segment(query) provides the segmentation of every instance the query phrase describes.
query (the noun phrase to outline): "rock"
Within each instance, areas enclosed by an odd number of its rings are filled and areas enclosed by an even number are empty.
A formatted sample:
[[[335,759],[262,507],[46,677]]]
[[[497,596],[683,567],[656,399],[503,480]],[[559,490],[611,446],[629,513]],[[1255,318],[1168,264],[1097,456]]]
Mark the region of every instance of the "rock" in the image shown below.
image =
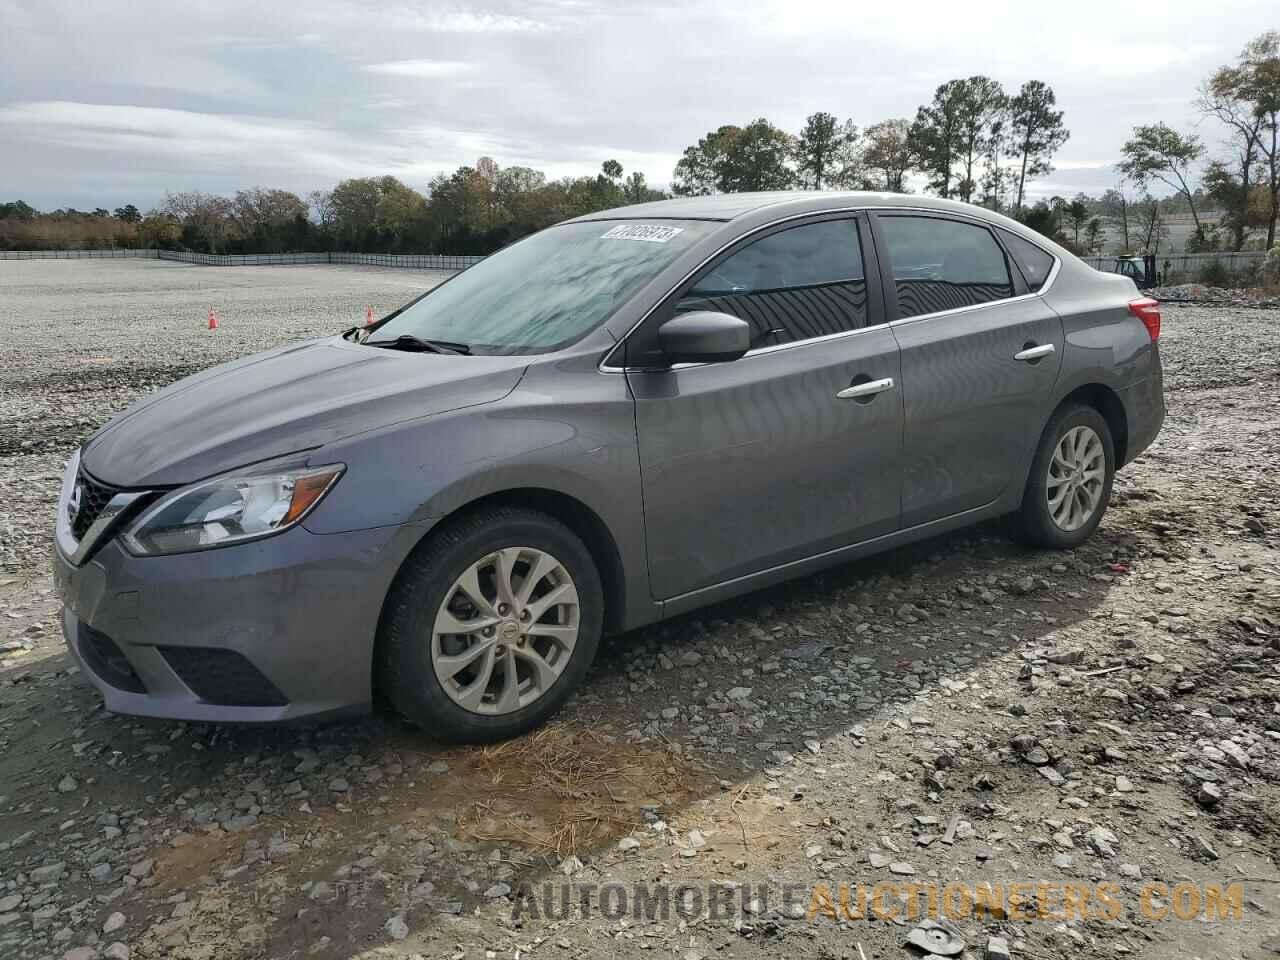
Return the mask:
[[[1047,658],[1049,662],[1058,665],[1070,665],[1080,663],[1084,657],[1084,652],[1081,650],[1070,650],[1068,651],[1057,651],[1050,654]]]
[[[1049,763],[1050,759],[1046,751],[1041,746],[1034,746],[1024,754],[1023,758],[1027,763],[1038,767]]]
[[[327,881],[317,881],[312,886],[308,894],[309,899],[313,901],[320,901],[329,899],[333,893],[333,888]]]
[[[120,912],[112,912],[104,923],[102,929],[103,934],[110,934],[122,928],[126,922],[126,918],[124,914]]]
[[[896,861],[890,863],[888,868],[890,872],[896,875],[907,876],[914,875],[916,872],[915,868],[909,863],[904,861]]]
[[[154,865],[154,860],[149,858],[140,861],[132,865],[129,872],[132,877],[136,879],[142,879],[148,877],[152,872]]]
[[[504,882],[497,882],[484,891],[483,896],[487,899],[499,899],[508,896],[512,889],[510,885]]]
[[[634,838],[628,836],[620,839],[617,844],[617,849],[623,853],[640,848],[640,841]]]
[[[925,919],[908,933],[907,943],[935,956],[948,957],[958,956],[964,952],[966,944],[958,927],[946,920]]]
[[[1054,786],[1060,786],[1064,785],[1066,781],[1062,774],[1052,766],[1045,765],[1037,767],[1037,771]]]
[[[426,773],[433,775],[438,775],[446,773],[450,770],[448,763],[442,760],[435,760],[426,767]]]
[[[0,914],[8,913],[17,909],[23,901],[23,894],[13,893],[0,898]]]
[[[1128,793],[1134,791],[1134,785],[1127,777],[1121,776],[1117,776],[1115,780],[1115,787],[1118,792],[1123,793]]]
[[[1191,838],[1194,851],[1200,857],[1205,860],[1214,861],[1219,859],[1219,854],[1215,847],[1207,840],[1203,836],[1195,835]]]
[[[111,865],[105,861],[94,865],[90,870],[89,873],[91,879],[96,882],[105,882],[111,879],[113,871]]]
[[[1218,747],[1226,756],[1232,764],[1242,770],[1248,770],[1251,765],[1251,761],[1245,750],[1233,741],[1229,740],[1223,740],[1218,743]]]
[[[1007,940],[1003,937],[991,936],[988,940],[986,947],[985,960],[1011,960],[1011,956]]]
[[[888,866],[893,861],[890,856],[877,852],[871,852],[868,856],[869,862],[872,867],[876,869],[881,869]]]
[[[344,793],[349,792],[350,786],[347,780],[339,777],[330,781],[329,786],[330,791],[337,793]]]
[[[1107,858],[1115,856],[1115,847],[1119,841],[1114,832],[1102,826],[1097,826],[1085,833],[1085,840],[1097,855]]]
[[[1221,790],[1213,783],[1209,782],[1202,782],[1198,790],[1196,796],[1196,802],[1202,807],[1206,809],[1213,809],[1221,802],[1222,796]]]
[[[73,949],[64,953],[62,960],[93,960],[96,956],[95,948],[86,946]]]
[[[740,701],[745,700],[752,694],[752,688],[739,686],[731,689],[726,693],[726,698],[731,701]]]
[[[561,873],[567,877],[572,877],[581,871],[584,865],[580,859],[575,855],[570,855],[561,863],[559,868]]]
[[[409,929],[403,917],[396,915],[388,919],[384,925],[384,930],[394,941],[401,941],[407,938],[409,934]]]
[[[46,865],[33,869],[30,873],[30,877],[32,881],[38,884],[42,884],[52,882],[61,878],[65,872],[66,865],[64,861],[59,861],[54,863]]]
[[[128,946],[122,942],[117,941],[110,944],[105,950],[103,955],[106,960],[130,960],[130,951]]]
[[[57,785],[57,790],[62,793],[70,793],[76,791],[80,785],[72,775],[68,774],[61,779]]]

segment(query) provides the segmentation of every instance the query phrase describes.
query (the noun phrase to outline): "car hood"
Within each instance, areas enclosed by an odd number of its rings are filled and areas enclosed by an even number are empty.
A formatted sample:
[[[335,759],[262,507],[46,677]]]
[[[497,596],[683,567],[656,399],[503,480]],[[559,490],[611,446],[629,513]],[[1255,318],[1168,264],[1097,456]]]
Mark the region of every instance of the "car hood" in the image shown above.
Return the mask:
[[[368,430],[501,399],[516,386],[528,361],[518,356],[459,356],[392,350],[355,345],[336,337],[276,349],[206,370],[144,397],[94,434],[82,449],[82,467],[102,482],[123,488],[184,484],[242,466],[314,448]]]

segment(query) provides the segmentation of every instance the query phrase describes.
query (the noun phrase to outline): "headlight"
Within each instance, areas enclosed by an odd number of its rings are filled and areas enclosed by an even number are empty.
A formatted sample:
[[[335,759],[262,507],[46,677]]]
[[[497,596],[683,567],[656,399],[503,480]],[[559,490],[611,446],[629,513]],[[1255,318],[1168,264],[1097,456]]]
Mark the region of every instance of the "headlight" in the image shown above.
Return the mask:
[[[270,536],[297,524],[334,485],[345,469],[343,464],[256,475],[222,477],[179,489],[168,494],[139,516],[122,535],[123,544],[133,553],[146,556],[203,550]]]

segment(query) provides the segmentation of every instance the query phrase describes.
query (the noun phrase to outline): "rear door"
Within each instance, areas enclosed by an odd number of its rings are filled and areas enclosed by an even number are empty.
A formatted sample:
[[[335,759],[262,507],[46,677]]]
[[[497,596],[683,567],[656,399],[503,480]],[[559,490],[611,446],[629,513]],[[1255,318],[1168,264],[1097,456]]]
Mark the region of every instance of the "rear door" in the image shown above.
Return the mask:
[[[887,325],[865,219],[846,215],[771,228],[743,241],[711,263],[673,295],[627,343],[628,380],[635,398],[650,576],[655,598],[666,599],[898,529],[902,411],[898,347]],[[731,363],[662,365],[655,355],[656,327],[676,313],[712,309],[736,315],[751,324],[753,344],[747,355]]]
[[[1016,241],[1040,253],[1013,251],[1013,259],[989,226],[960,217],[883,212],[874,217],[893,331],[901,348],[904,415],[902,522],[904,528],[985,506],[1025,478],[1019,475],[1044,425],[1064,349],[1061,319],[1037,294],[1049,275],[1054,258],[1022,238],[1005,233],[1011,246]],[[1037,260],[1041,269],[1029,282],[1018,260]]]

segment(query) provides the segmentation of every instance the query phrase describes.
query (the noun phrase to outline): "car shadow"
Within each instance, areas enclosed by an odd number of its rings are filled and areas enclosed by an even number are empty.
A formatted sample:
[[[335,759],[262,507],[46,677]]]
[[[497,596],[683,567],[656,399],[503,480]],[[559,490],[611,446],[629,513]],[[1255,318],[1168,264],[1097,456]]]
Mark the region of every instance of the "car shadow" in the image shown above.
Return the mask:
[[[608,863],[619,838],[655,819],[689,825],[708,815],[707,805],[732,797],[818,745],[849,737],[855,746],[921,696],[935,694],[986,659],[1043,645],[1045,635],[1091,620],[1135,544],[1130,528],[1110,520],[1086,546],[1067,554],[1036,552],[1014,545],[994,522],[898,549],[605,640],[584,687],[552,725],[510,743],[488,748],[442,746],[384,714],[359,720],[280,728],[198,725],[110,716],[88,685],[68,683],[66,655],[52,654],[0,672],[6,727],[23,729],[20,752],[11,743],[1,764],[10,810],[0,818],[0,841],[55,833],[73,810],[87,820],[112,811],[162,820],[165,832],[134,837],[156,861],[154,884],[136,890],[151,904],[179,893],[219,903],[255,931],[245,950],[278,957],[306,946],[317,957],[348,957],[392,938],[382,927],[388,916],[400,915],[419,942],[509,892],[563,878],[562,863],[571,853],[589,870]],[[199,906],[184,922],[148,932],[160,945],[200,922]],[[74,854],[71,886],[88,896],[92,888]],[[63,796],[52,786],[68,769],[80,784]],[[851,664],[866,682],[847,683]]]

